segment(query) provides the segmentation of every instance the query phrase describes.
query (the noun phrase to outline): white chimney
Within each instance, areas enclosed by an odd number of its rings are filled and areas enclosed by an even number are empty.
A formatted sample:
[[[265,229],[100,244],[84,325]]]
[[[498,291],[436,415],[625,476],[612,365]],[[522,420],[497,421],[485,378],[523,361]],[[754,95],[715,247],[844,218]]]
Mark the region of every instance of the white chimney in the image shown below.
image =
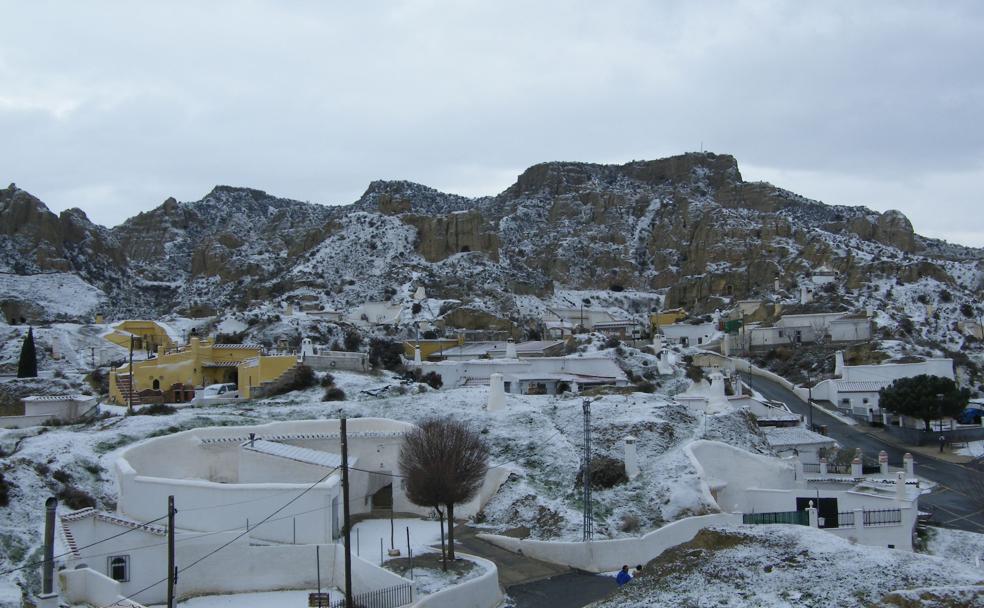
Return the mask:
[[[835,367],[834,374],[835,376],[843,378],[843,374],[845,365],[843,351],[837,351],[835,354]]]
[[[506,355],[505,355],[507,359],[518,359],[517,354],[515,342],[511,339],[509,339],[506,344]]]
[[[907,452],[903,456],[904,471],[907,478],[915,478],[914,469],[914,460],[912,454]]]
[[[624,466],[627,477],[631,480],[638,476],[640,472],[637,453],[636,444],[637,439],[633,436],[629,435],[624,438]]]
[[[897,472],[895,482],[896,497],[896,501],[900,504],[905,501],[906,492],[905,491],[905,472]]]
[[[419,345],[415,345],[414,352],[414,365],[419,366],[422,364],[422,360],[421,351]]]
[[[487,411],[491,412],[503,409],[505,405],[505,397],[503,375],[500,373],[494,373],[490,375],[490,389],[487,407]]]
[[[805,285],[800,287],[800,304],[806,305],[812,301],[811,293]]]
[[[663,348],[662,339],[662,335],[657,332],[653,334],[652,343],[654,352],[658,355]]]
[[[301,355],[304,357],[311,356],[315,355],[312,342],[310,338],[303,338],[301,344]]]
[[[888,476],[888,456],[886,451],[883,450],[879,452],[879,460],[880,474],[883,476]]]

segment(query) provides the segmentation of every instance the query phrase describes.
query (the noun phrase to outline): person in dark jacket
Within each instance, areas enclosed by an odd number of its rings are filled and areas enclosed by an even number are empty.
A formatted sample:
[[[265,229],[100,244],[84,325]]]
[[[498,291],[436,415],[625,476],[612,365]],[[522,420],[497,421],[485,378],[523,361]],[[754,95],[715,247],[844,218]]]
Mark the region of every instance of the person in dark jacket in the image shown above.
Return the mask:
[[[629,572],[629,566],[624,564],[622,568],[619,572],[616,577],[616,581],[619,587],[623,586],[627,583],[632,580],[632,576]]]

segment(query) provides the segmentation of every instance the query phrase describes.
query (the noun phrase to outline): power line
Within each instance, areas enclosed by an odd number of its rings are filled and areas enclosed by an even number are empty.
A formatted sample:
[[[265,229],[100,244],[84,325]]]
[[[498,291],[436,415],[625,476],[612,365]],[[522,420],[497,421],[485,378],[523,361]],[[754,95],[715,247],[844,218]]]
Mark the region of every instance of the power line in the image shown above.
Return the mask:
[[[54,556],[53,559],[58,559],[82,550],[122,536],[136,530],[140,529],[140,526],[145,526],[149,525],[168,517],[166,515],[147,522],[133,522],[138,525],[124,531],[61,554]],[[19,567],[0,572],[0,575],[4,575],[45,564],[45,560],[38,561],[26,564]]]

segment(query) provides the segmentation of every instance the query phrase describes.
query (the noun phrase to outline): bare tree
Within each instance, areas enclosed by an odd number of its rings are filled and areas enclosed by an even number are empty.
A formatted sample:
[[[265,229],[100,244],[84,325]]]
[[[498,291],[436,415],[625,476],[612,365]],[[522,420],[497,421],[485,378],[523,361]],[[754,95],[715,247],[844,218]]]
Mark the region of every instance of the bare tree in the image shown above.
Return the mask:
[[[488,468],[488,447],[479,434],[471,430],[462,422],[449,418],[426,420],[406,434],[400,457],[400,471],[406,482],[406,495],[415,504],[434,508],[441,519],[443,567],[447,568],[447,558],[454,559],[454,505],[467,501],[474,497],[484,481]],[[442,506],[446,509],[448,525],[448,541],[446,551],[444,541],[444,514]]]

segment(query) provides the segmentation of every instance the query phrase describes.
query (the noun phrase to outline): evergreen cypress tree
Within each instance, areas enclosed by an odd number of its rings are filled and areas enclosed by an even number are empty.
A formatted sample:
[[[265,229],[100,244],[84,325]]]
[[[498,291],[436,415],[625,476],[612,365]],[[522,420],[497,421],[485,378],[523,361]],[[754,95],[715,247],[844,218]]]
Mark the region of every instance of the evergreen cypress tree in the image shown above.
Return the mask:
[[[33,335],[33,328],[29,328],[28,334],[26,336],[23,343],[19,358],[17,378],[37,377],[37,362],[35,345]]]

